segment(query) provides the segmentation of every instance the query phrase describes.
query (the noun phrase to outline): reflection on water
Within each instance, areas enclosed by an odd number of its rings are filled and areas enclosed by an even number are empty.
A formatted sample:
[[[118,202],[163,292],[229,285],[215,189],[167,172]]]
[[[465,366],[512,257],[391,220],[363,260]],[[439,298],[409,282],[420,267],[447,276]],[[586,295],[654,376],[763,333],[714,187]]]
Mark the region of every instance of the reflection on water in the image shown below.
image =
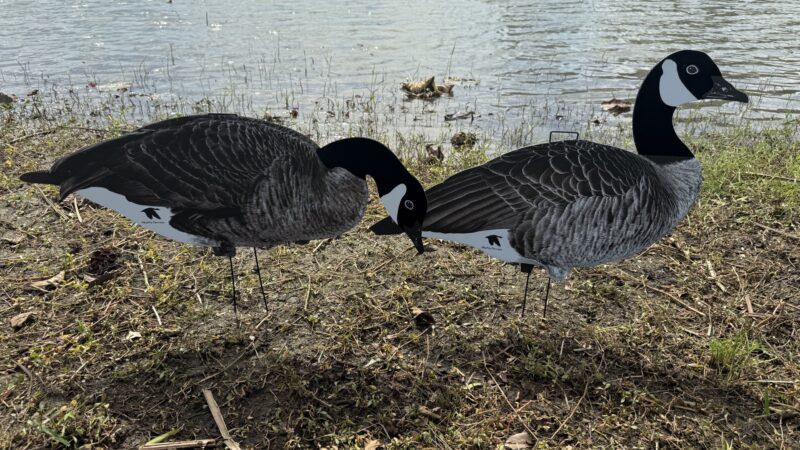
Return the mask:
[[[301,117],[329,99],[336,102],[358,95],[379,97],[382,102],[411,114],[410,124],[439,127],[446,112],[476,111],[474,126],[488,129],[536,115],[536,108],[547,110],[548,121],[563,116],[573,124],[583,124],[601,115],[599,103],[612,97],[632,99],[644,74],[666,54],[686,47],[705,50],[717,61],[726,77],[749,93],[754,101],[745,113],[751,118],[783,117],[785,112],[800,108],[800,3],[795,0],[767,0],[743,2],[720,0],[660,1],[486,0],[419,1],[355,0],[344,5],[328,1],[285,2],[252,0],[239,2],[174,0],[112,1],[0,0],[4,25],[0,32],[0,91],[22,96],[32,87],[64,89],[89,83],[132,82],[131,91],[194,99],[223,96],[248,98],[235,109],[298,109]],[[434,103],[404,102],[398,85],[407,79],[434,75],[439,79],[449,76],[478,80],[458,85],[452,98],[443,98]],[[739,105],[714,106],[727,113],[739,113]],[[405,120],[396,127],[410,126]]]

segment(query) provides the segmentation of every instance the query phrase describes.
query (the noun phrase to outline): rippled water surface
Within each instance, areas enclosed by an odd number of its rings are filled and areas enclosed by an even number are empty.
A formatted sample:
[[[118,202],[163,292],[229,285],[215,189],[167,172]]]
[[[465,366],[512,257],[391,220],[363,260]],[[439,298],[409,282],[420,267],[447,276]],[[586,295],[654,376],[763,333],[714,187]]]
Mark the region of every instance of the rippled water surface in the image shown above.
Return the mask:
[[[612,97],[632,99],[644,74],[668,53],[685,48],[703,49],[715,59],[728,79],[751,95],[752,102],[743,113],[749,119],[781,118],[800,107],[800,2],[793,0],[733,1],[716,0],[676,1],[636,0],[622,1],[517,0],[385,1],[191,1],[187,0],[115,1],[0,0],[0,91],[23,97],[31,88],[63,89],[116,82],[132,83],[130,92],[154,93],[193,100],[204,97],[233,99],[231,109],[298,109],[301,119],[325,99],[336,101],[354,96],[379,96],[381,101],[418,115],[431,114],[439,124],[445,113],[476,111],[478,126],[493,128],[501,121],[519,121],[541,109],[552,120],[566,116],[577,124],[601,115],[599,103]],[[452,97],[421,105],[422,101],[406,102],[398,84],[409,79],[429,76],[460,78]],[[726,114],[741,114],[739,105],[712,105]]]

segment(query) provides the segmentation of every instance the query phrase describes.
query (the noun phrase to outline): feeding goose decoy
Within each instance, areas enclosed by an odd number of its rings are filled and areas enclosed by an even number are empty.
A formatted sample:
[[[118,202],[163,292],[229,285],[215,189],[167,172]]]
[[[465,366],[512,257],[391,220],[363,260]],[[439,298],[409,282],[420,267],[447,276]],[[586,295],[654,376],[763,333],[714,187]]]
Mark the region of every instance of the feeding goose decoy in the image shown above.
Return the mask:
[[[336,141],[321,148],[305,135],[274,123],[230,114],[210,114],[170,119],[145,126],[125,135],[81,149],[56,161],[50,170],[25,173],[20,178],[26,182],[59,185],[59,201],[73,193],[117,212],[160,235],[180,242],[210,246],[216,255],[229,257],[234,305],[236,309],[236,293],[232,259],[238,246],[267,249],[276,245],[334,237],[352,228],[362,219],[368,200],[367,175],[374,179],[383,204],[397,225],[407,233],[419,253],[423,252],[421,228],[427,205],[423,188],[388,148],[376,141],[365,138],[349,138]]]
[[[545,267],[549,276],[545,297],[545,312],[551,279],[564,280],[572,267],[588,267],[619,260],[638,254],[672,230],[686,215],[698,196],[702,180],[701,165],[676,134],[672,122],[673,113],[679,105],[699,100],[714,99],[748,102],[748,98],[724,79],[717,66],[707,54],[697,51],[685,50],[671,54],[656,65],[645,78],[637,96],[633,113],[633,137],[638,154],[614,147],[577,139],[535,145],[510,152],[479,166],[460,172],[426,191],[428,211],[423,224],[423,236],[467,244],[508,263],[518,264],[527,275],[524,299],[532,267]],[[377,234],[395,234],[401,231],[386,218],[370,227]]]

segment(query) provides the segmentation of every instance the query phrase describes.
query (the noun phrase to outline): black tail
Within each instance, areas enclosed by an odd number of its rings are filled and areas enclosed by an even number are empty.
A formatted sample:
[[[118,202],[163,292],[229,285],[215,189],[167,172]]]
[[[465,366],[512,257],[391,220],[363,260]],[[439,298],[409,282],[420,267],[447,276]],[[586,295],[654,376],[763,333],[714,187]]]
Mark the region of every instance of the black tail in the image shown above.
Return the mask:
[[[374,224],[370,228],[370,230],[377,235],[391,235],[400,234],[403,232],[399,227],[393,220],[391,217],[387,217],[382,220]]]
[[[31,172],[25,173],[20,176],[20,180],[31,183],[44,184],[48,184],[57,185],[61,182],[49,171],[35,171]]]

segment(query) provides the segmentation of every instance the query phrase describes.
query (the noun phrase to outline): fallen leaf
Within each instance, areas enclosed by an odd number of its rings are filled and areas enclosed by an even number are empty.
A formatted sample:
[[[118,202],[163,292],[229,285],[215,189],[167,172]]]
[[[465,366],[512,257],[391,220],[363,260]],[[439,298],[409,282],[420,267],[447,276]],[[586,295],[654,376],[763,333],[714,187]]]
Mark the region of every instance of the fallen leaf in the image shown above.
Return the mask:
[[[125,338],[125,340],[127,340],[131,341],[136,339],[140,339],[142,336],[140,332],[134,331],[129,331]]]
[[[426,80],[414,81],[401,84],[401,88],[412,94],[421,94],[427,91],[435,91],[434,77],[430,77],[430,78]]]
[[[506,441],[504,445],[504,449],[515,450],[522,450],[531,449],[534,443],[529,433],[527,431],[511,435]]]
[[[364,450],[376,450],[382,447],[381,441],[377,440],[369,440],[365,445]]]
[[[477,135],[473,133],[469,132],[465,132],[461,131],[453,135],[451,139],[451,144],[455,147],[465,147],[469,148],[474,146],[477,142]],[[444,119],[447,120],[447,118]]]
[[[16,315],[10,319],[10,323],[11,327],[15,330],[22,328],[25,324],[27,322],[33,317],[33,312],[25,312]]]
[[[418,412],[423,415],[430,418],[437,420],[441,420],[442,419],[441,415],[438,414],[434,411],[440,408],[434,408],[436,409],[432,410],[422,405],[418,405]]]
[[[94,86],[98,91],[105,92],[126,92],[131,88],[132,84],[131,82],[115,82],[113,83],[103,84]]]
[[[616,115],[626,112],[630,110],[633,104],[629,101],[613,98],[610,100],[601,102],[601,106],[604,111],[608,111]]]
[[[436,322],[433,316],[428,312],[416,307],[413,307],[412,312],[414,321],[417,328],[421,330],[425,330],[436,324]]]
[[[428,144],[427,143],[425,147],[426,151],[425,164],[435,164],[443,161],[444,155],[441,148],[441,145]]]
[[[32,282],[30,286],[35,289],[46,291],[51,289],[55,289],[58,285],[64,281],[65,277],[65,271],[62,270],[57,274],[49,279]]]
[[[1,240],[7,242],[13,245],[16,245],[22,242],[24,238],[24,235],[18,232],[10,230],[2,234]]]

